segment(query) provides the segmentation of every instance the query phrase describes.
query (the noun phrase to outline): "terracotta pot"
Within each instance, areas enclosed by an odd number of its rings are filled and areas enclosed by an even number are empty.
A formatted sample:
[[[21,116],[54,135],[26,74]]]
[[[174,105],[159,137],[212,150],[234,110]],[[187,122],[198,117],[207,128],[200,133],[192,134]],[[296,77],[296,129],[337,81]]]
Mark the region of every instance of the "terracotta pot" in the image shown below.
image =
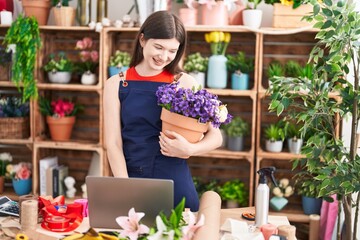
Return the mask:
[[[4,183],[5,179],[4,176],[0,176],[0,194],[2,194],[4,190]]]
[[[71,7],[65,7],[63,6],[59,8],[58,7],[54,7],[52,8],[54,13],[55,23],[56,25],[61,26],[73,26],[75,21],[75,14],[76,16],[75,8]]]
[[[48,21],[49,13],[51,5],[50,0],[22,0],[22,5],[24,9],[26,17],[27,16],[34,16],[37,20],[39,25],[46,25]]]
[[[75,116],[67,117],[55,118],[47,115],[46,120],[47,122],[49,127],[50,133],[52,140],[59,141],[66,141],[70,139],[74,123],[75,123]]]
[[[214,25],[225,26],[229,24],[229,19],[228,10],[226,6],[223,1],[217,1],[215,5],[207,6],[207,4],[205,4],[201,5],[202,13],[202,24],[205,25]]]
[[[192,26],[197,25],[197,9],[184,8],[180,8],[182,9],[179,9],[179,16],[182,21],[184,25],[188,26]]]
[[[169,111],[163,108],[161,113],[162,127],[162,131],[164,134],[166,130],[173,131],[179,134],[185,138],[191,143],[195,143],[201,140],[203,136],[203,134],[207,131],[209,123],[199,123],[197,119],[192,118],[188,117],[175,113]]]

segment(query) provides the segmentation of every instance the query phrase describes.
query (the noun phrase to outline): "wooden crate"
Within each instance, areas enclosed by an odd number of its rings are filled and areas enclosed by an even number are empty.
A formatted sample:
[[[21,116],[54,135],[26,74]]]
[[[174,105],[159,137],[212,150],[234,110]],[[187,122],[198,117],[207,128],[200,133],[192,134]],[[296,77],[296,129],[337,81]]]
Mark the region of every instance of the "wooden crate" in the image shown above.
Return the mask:
[[[308,14],[313,10],[311,5],[307,4],[301,6],[295,9],[292,8],[292,6],[287,6],[283,5],[280,3],[276,3],[274,4],[273,15],[273,27],[278,28],[291,28],[302,27],[312,25],[312,23],[310,23],[304,20],[302,21],[302,17]]]

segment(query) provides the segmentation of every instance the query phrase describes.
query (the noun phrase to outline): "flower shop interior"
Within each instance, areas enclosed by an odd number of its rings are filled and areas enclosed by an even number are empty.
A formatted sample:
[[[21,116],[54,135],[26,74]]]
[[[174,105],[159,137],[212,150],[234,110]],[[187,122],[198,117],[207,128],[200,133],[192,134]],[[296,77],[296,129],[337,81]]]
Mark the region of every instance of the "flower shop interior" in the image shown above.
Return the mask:
[[[136,35],[141,25],[152,12],[163,10],[171,11],[181,19],[187,32],[187,45],[180,67],[192,76],[207,90],[218,97],[232,116],[232,122],[220,126],[224,142],[220,148],[199,156],[192,156],[187,160],[200,199],[199,222],[203,197],[212,190],[221,199],[220,208],[205,216],[205,221],[196,231],[192,236],[166,239],[295,239],[301,240],[360,239],[358,219],[360,200],[360,158],[357,152],[360,134],[358,101],[360,50],[360,2],[355,0],[186,0],[0,0],[0,239],[27,239],[18,237],[22,234],[30,239],[60,239],[60,232],[74,232],[81,222],[75,217],[67,219],[59,206],[82,206],[80,221],[87,218],[87,191],[85,181],[87,176],[112,176],[106,153],[103,112],[104,83],[110,77],[128,68]],[[56,211],[55,215],[65,219],[61,228],[40,215],[40,211]],[[269,220],[265,227],[254,228],[255,220],[264,213]],[[18,204],[15,215],[1,207],[14,202]],[[37,215],[21,216],[22,203],[27,206],[26,212],[35,211]],[[5,223],[10,215],[16,223],[16,231]],[[259,185],[266,185],[268,193],[262,196]],[[268,175],[267,184],[262,184],[262,174]],[[215,214],[215,226],[207,226]],[[161,239],[143,235],[143,239]],[[126,236],[113,239],[137,239]],[[263,212],[257,212],[259,206],[266,208]]]

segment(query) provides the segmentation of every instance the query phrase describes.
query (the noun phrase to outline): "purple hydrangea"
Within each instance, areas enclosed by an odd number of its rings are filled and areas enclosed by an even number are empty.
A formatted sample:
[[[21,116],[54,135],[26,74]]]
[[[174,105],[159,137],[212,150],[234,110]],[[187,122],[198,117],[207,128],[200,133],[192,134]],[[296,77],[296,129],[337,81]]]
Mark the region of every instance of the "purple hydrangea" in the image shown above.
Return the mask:
[[[225,105],[219,100],[217,96],[209,92],[205,89],[196,90],[195,88],[189,89],[182,88],[178,88],[178,83],[173,83],[171,84],[165,84],[159,87],[156,93],[158,105],[163,107],[170,111],[189,117],[197,119],[202,123],[211,122],[214,127],[218,128],[222,124],[226,124],[231,121],[232,117],[227,111]],[[226,116],[221,116],[222,114],[226,114]]]

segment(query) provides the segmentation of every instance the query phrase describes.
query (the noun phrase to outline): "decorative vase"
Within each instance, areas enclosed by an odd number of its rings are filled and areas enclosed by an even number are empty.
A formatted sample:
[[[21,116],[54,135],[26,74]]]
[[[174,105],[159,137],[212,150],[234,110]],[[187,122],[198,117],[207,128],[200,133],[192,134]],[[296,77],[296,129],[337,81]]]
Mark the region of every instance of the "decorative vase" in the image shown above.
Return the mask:
[[[254,9],[247,9],[243,11],[243,24],[251,28],[258,28],[261,26],[262,16],[262,10]]]
[[[46,119],[50,131],[51,139],[55,141],[66,141],[70,139],[73,127],[76,119],[75,116],[65,117],[55,118],[51,116],[47,116]]]
[[[4,176],[0,176],[0,194],[2,194],[4,190],[4,184],[5,180]]]
[[[75,17],[76,13],[75,12],[75,8],[68,6],[64,6],[60,7],[54,7],[52,8],[53,10],[55,20],[55,24],[58,26],[73,26],[75,21]]]
[[[50,0],[22,0],[22,4],[26,16],[34,16],[37,20],[39,25],[45,25],[47,24],[50,10],[51,4]]]
[[[91,71],[86,71],[88,72],[83,73],[81,77],[81,83],[85,85],[92,85],[96,83],[97,81],[96,74],[89,72]]]
[[[203,87],[205,87],[205,73],[203,72],[190,72],[189,75],[192,75],[190,76],[194,77],[198,84],[199,84]]]
[[[185,26],[192,26],[197,25],[197,9],[184,8],[180,8],[179,11],[179,17],[182,21]]]
[[[70,82],[71,78],[71,72],[61,72],[55,71],[57,72],[50,71],[52,72],[48,72],[48,77],[50,82],[54,83],[58,83],[65,84]]]
[[[233,73],[231,77],[231,83],[232,89],[239,90],[248,90],[249,88],[249,74],[242,73],[238,74],[239,73]]]
[[[78,20],[79,25],[83,26],[87,26],[90,23],[91,19],[91,0],[78,0],[78,2],[76,12],[77,22]]]
[[[175,113],[171,112],[163,107],[162,109],[161,115],[162,125],[162,131],[164,134],[166,130],[173,131],[179,134],[185,138],[191,143],[195,143],[201,140],[203,136],[203,134],[207,131],[209,123],[201,123],[196,119],[188,117]]]
[[[119,72],[123,72],[127,70],[130,67],[126,66],[120,67],[113,66],[109,66],[108,71],[109,77],[113,76],[119,73]]]
[[[286,198],[282,197],[279,197],[275,196],[270,199],[270,206],[272,209],[276,211],[280,211],[287,205],[288,201]]]
[[[223,1],[217,1],[215,5],[202,4],[201,6],[202,12],[202,24],[205,25],[212,25],[225,26],[229,24],[229,21],[228,10],[226,6]]]
[[[15,191],[16,194],[20,196],[23,195],[29,194],[31,192],[32,184],[32,179],[30,178],[28,179],[13,179],[12,181],[13,187]]]
[[[208,65],[207,78],[207,86],[210,88],[216,88],[221,89],[226,88],[227,84],[227,69],[226,65],[227,59],[224,55],[213,55],[209,57]]]

